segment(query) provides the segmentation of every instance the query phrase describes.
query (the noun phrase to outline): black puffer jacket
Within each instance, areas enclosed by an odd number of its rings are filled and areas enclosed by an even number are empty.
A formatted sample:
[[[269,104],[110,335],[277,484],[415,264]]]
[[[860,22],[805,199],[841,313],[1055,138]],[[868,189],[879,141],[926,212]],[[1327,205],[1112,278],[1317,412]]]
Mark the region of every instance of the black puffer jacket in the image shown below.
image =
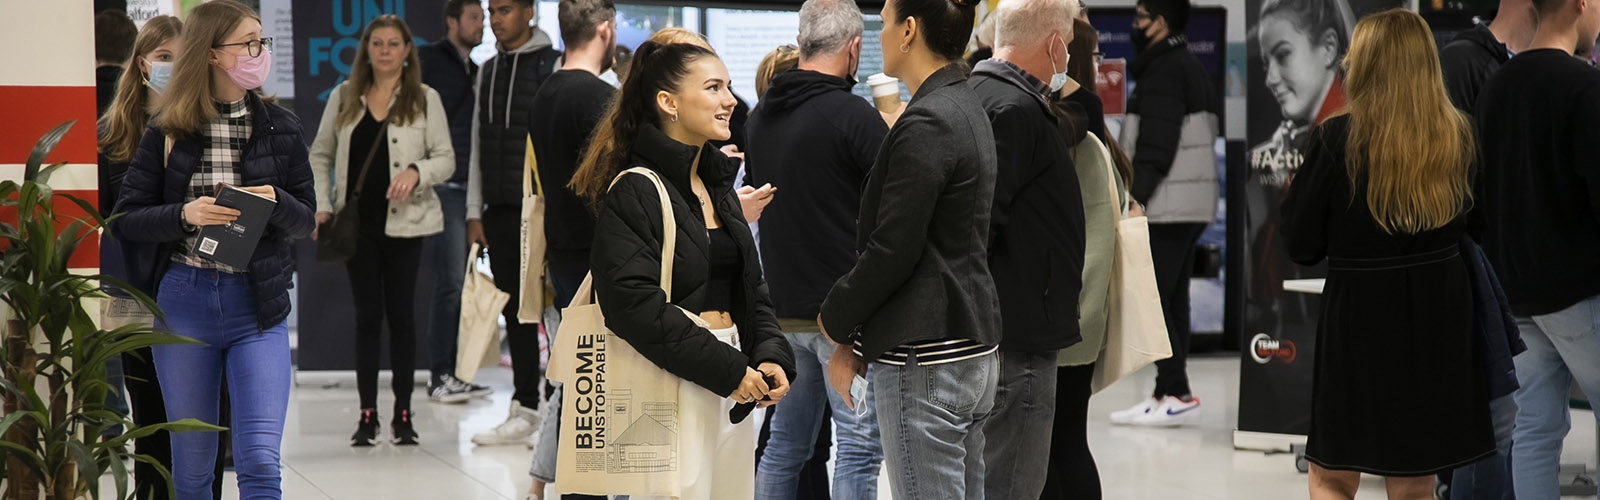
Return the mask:
[[[653,126],[645,125],[632,143],[630,167],[642,166],[658,172],[667,188],[677,227],[672,298],[665,297],[659,280],[663,234],[662,211],[654,185],[643,175],[626,174],[607,194],[597,218],[591,260],[594,285],[608,328],[661,368],[725,398],[737,388],[748,368],[768,361],[780,365],[793,381],[795,370],[793,350],[779,329],[757,257],[754,242],[733,189],[737,164],[712,147],[697,148],[677,142]],[[710,267],[708,232],[698,205],[690,206],[685,200],[696,199],[690,188],[691,163],[700,151],[699,174],[713,198],[718,221],[735,237],[744,265],[743,286],[734,291],[732,317],[739,328],[741,349],[735,350],[695,324],[671,304],[695,313],[704,311]]]
[[[248,139],[241,157],[241,186],[271,185],[275,187],[277,204],[247,269],[254,294],[258,327],[268,328],[285,320],[290,310],[289,290],[294,269],[292,242],[309,235],[315,227],[313,215],[316,204],[307,147],[298,118],[282,107],[264,102],[252,92],[246,96],[252,109],[253,135]],[[161,270],[153,275],[157,285],[174,251],[181,251],[182,242],[188,234],[182,227],[182,209],[191,178],[199,166],[205,137],[193,136],[176,139],[169,158],[163,159],[165,133],[157,127],[151,127],[145,134],[123,179],[119,201],[114,211],[125,215],[111,224],[114,235],[126,242],[159,243],[161,247],[156,262],[127,262],[127,266],[155,266]],[[152,286],[144,292],[153,297],[157,290]]]

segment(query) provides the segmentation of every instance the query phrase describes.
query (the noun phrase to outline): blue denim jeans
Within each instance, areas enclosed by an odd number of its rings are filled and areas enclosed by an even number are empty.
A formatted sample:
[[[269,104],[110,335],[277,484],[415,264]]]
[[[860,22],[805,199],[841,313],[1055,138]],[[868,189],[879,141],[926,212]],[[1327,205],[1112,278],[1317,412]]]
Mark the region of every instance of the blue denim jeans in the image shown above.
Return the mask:
[[[999,352],[1000,372],[994,406],[985,425],[985,467],[986,471],[985,496],[989,498],[1022,498],[1035,499],[1040,497],[1049,471],[1049,462],[1056,407],[1058,350],[1030,352]]]
[[[461,295],[467,259],[466,222],[466,189],[438,184],[434,189],[441,203],[444,223],[443,232],[430,237],[434,248],[434,298],[431,308],[428,330],[428,339],[430,351],[430,368],[436,382],[438,375],[454,373],[459,322]]]
[[[865,402],[868,412],[860,418],[847,407],[842,397],[826,382],[826,367],[835,349],[826,337],[818,333],[789,333],[785,335],[793,348],[797,365],[795,379],[791,381],[791,388],[781,404],[774,406],[768,445],[757,467],[755,499],[760,500],[790,500],[796,498],[800,470],[812,455],[824,417],[825,402],[831,405],[837,451],[831,497],[836,500],[876,500],[878,477],[883,457],[877,420],[873,410],[875,388],[869,387]],[[868,378],[875,371],[882,367],[869,367]]]
[[[1473,464],[1454,469],[1450,489],[1450,500],[1515,500],[1512,484],[1511,451],[1517,412],[1517,407],[1514,394],[1489,401],[1489,405],[1496,444],[1497,454]]]
[[[201,341],[202,345],[161,345],[152,350],[169,422],[191,417],[213,425],[218,422],[220,384],[224,366],[230,394],[234,461],[242,500],[281,499],[280,448],[290,389],[291,367],[286,321],[262,331],[257,324],[255,303],[248,276],[173,264],[161,283],[157,301],[166,316],[161,325],[179,335]],[[173,462],[172,474],[178,500],[212,499],[213,468],[218,440],[216,432],[184,432],[171,434]]]
[[[1563,441],[1571,425],[1568,397],[1571,382],[1574,378],[1591,402],[1600,402],[1600,358],[1600,295],[1583,300],[1567,309],[1550,314],[1515,318],[1528,349],[1514,358],[1516,373],[1520,387],[1514,396],[1518,407],[1514,434],[1512,465],[1516,497],[1533,500],[1559,498],[1558,471]]]
[[[987,417],[993,406],[999,371],[997,354],[993,353],[968,360],[932,365],[919,365],[914,352],[904,367],[877,363],[872,369],[872,382],[876,395],[876,407],[893,497],[897,500],[982,500],[984,496],[984,428]]]

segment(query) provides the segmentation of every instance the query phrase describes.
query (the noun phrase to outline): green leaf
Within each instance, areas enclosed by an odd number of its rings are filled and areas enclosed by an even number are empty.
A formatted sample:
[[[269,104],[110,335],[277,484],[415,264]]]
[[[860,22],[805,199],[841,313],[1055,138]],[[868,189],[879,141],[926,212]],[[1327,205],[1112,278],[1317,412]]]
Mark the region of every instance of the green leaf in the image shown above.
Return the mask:
[[[29,155],[25,167],[24,180],[30,182],[36,182],[40,166],[46,157],[56,146],[77,120],[70,120],[54,128],[41,137]]]
[[[116,487],[117,494],[115,498],[120,499],[126,499],[129,497],[128,486],[128,480],[129,472],[121,457],[127,456],[121,452],[121,448],[117,448],[113,454],[113,458],[110,463],[112,474]]]
[[[45,184],[48,184],[48,180],[53,173],[66,166],[67,162],[61,162],[42,168],[37,177],[37,182]]]
[[[90,491],[94,498],[98,498],[98,480],[103,471],[95,459],[94,455],[91,451],[83,442],[73,439],[66,442],[67,448],[78,465],[79,478],[90,483]]]
[[[106,445],[122,446],[129,441],[150,435],[162,430],[170,432],[217,432],[227,430],[227,428],[206,424],[196,419],[191,418],[172,422],[134,427],[130,429],[122,435],[105,442]]]
[[[165,483],[168,494],[167,500],[176,500],[175,494],[175,490],[169,470],[162,464],[151,456],[139,454],[130,456],[136,461],[144,463],[149,465],[161,475],[162,479]]]

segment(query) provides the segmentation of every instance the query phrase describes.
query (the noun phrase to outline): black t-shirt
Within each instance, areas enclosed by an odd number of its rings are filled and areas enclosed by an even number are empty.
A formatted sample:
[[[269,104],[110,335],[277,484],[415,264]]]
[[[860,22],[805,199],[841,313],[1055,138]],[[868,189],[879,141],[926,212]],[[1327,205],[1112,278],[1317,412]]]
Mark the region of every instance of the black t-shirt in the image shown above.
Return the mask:
[[[1562,50],[1525,50],[1502,65],[1477,96],[1476,113],[1484,165],[1475,185],[1474,211],[1481,243],[1500,278],[1514,313],[1525,316],[1553,313],[1600,293],[1600,214],[1600,114],[1600,71]]]
[[[387,141],[387,128],[385,123],[377,121],[368,110],[363,116],[351,133],[346,188],[346,204],[355,199],[356,186],[366,160],[367,151],[373,151],[370,170],[367,174],[357,210],[363,223],[359,225],[362,232],[374,235],[383,235],[386,227],[388,204],[386,196],[390,181],[388,173],[389,154],[387,146],[371,147],[374,141]]]
[[[567,187],[598,124],[616,90],[594,74],[581,70],[563,70],[554,73],[543,83],[530,110],[531,138],[538,162],[539,176],[546,197],[545,230],[548,247],[554,251],[586,251],[593,245],[594,217],[587,204]]]

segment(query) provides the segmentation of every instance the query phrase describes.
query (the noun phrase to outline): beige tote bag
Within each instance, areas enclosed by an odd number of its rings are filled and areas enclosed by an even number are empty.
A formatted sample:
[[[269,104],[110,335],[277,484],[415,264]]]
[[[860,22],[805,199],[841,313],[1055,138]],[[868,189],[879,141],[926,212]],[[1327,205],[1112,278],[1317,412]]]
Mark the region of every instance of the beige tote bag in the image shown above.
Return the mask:
[[[525,138],[525,165],[521,219],[521,237],[519,287],[518,322],[524,324],[540,323],[545,305],[544,284],[546,241],[543,219],[545,210],[544,195],[538,175],[537,160],[530,136]]]
[[[547,376],[564,383],[555,486],[560,494],[624,495],[676,497],[682,494],[681,456],[697,457],[711,439],[679,425],[701,410],[697,405],[680,405],[679,388],[688,383],[655,365],[606,328],[603,313],[592,297],[592,274],[585,279],[569,307],[562,311],[562,320],[552,348]],[[637,167],[618,175],[638,174],[650,178],[660,199],[664,226],[659,284],[670,301],[676,226],[666,187],[654,171]],[[679,308],[687,317],[703,328],[710,326],[704,320]]]
[[[500,328],[498,321],[506,304],[510,300],[509,294],[498,289],[491,277],[476,269],[475,264],[479,254],[480,245],[473,243],[466,264],[465,280],[462,288],[455,375],[458,379],[470,383],[475,379],[476,372],[482,367],[498,365],[499,360]]]
[[[1110,282],[1111,288],[1107,298],[1107,328],[1105,348],[1095,368],[1091,386],[1094,392],[1099,392],[1129,374],[1158,360],[1169,358],[1172,354],[1157,286],[1150,246],[1147,217],[1125,217],[1129,207],[1125,201],[1121,210],[1123,217],[1117,223],[1116,247]],[[1108,159],[1105,163],[1112,170],[1108,185],[1113,201],[1119,198],[1115,184],[1116,173],[1104,144],[1094,141],[1099,154]]]

